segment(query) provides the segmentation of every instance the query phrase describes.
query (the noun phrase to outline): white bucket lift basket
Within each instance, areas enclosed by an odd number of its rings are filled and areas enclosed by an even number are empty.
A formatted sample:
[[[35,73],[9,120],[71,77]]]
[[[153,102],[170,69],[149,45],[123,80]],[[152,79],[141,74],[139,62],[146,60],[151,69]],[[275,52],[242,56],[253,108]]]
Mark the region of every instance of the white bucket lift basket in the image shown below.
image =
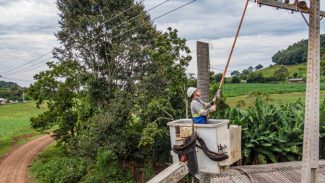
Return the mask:
[[[218,153],[226,153],[229,157],[228,159],[221,161],[213,161],[209,159],[199,147],[196,147],[197,157],[199,169],[199,172],[211,174],[219,174],[226,168],[230,165],[241,159],[241,127],[236,125],[232,125],[228,126],[230,120],[213,119],[209,119],[207,124],[194,124],[194,130],[205,142],[209,150]],[[172,147],[175,145],[183,144],[185,138],[192,134],[192,119],[182,119],[174,121],[168,123],[170,130],[170,138]],[[171,154],[173,158],[173,163],[179,162],[179,156],[171,150]]]

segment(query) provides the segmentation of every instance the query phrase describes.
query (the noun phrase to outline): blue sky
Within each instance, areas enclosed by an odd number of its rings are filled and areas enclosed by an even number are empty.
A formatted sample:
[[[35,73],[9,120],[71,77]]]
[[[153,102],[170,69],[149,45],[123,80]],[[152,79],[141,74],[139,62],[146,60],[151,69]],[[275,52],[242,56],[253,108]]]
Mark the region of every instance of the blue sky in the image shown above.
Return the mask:
[[[8,70],[40,56],[50,51],[54,47],[58,45],[54,34],[58,29],[58,11],[54,0],[0,0],[0,74]],[[175,12],[156,20],[155,23],[158,29],[164,31],[168,27],[177,28],[181,37],[188,39],[187,45],[191,48],[193,59],[187,70],[190,73],[196,73],[196,41],[202,41],[210,43],[210,59],[212,68],[216,73],[223,69],[230,50],[239,21],[245,4],[245,0],[198,0]],[[274,8],[264,6],[260,7],[254,3],[250,2],[238,41],[229,67],[229,71],[246,69],[249,66],[255,66],[259,64],[266,66],[271,64],[271,58],[278,50],[285,49],[291,44],[300,40],[308,38],[308,28],[300,13],[292,13],[286,10],[277,10]],[[28,86],[33,80],[33,75],[42,70],[46,69],[46,66],[40,64],[32,67],[1,75],[8,81],[11,80],[23,86]],[[154,18],[179,6],[188,2],[187,0],[171,0],[148,13]],[[143,5],[148,9],[166,0],[145,0]],[[321,1],[321,9],[325,11],[325,2]],[[46,55],[41,60],[47,61],[51,56]],[[321,33],[324,33],[324,24],[322,21],[321,26]],[[309,15],[305,15],[307,19]]]

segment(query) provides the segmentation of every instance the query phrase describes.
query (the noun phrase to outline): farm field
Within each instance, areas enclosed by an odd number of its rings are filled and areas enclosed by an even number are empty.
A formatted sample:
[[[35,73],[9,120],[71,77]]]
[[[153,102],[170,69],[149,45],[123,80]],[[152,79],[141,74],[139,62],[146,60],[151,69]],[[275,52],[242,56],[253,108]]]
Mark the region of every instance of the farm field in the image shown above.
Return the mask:
[[[267,100],[271,103],[279,105],[297,101],[299,99],[301,99],[304,103],[305,97],[305,92],[295,92],[291,93],[273,94],[269,94],[261,95],[261,97]],[[241,96],[233,97],[229,97],[226,99],[226,103],[232,108],[237,106],[239,103],[244,108],[252,106],[254,103],[255,97],[252,95],[243,95]],[[321,101],[324,101],[325,95],[325,91],[321,91],[320,93],[320,97]]]
[[[278,83],[274,84],[268,83],[256,83],[236,84],[230,84],[226,83],[223,87],[223,95],[227,97],[232,97],[244,95],[247,95],[255,93],[260,93],[279,94],[286,93],[301,92],[305,92],[306,88],[306,83]],[[320,88],[322,89],[320,90],[325,90],[325,83],[321,83]]]
[[[32,101],[28,103],[22,103],[14,104],[0,105],[0,157],[7,151],[9,150],[13,142],[17,143],[16,142],[24,139],[32,135],[36,135],[38,133],[34,130],[30,128],[30,118],[39,114],[43,112],[47,109],[46,106],[42,106],[39,110]]]

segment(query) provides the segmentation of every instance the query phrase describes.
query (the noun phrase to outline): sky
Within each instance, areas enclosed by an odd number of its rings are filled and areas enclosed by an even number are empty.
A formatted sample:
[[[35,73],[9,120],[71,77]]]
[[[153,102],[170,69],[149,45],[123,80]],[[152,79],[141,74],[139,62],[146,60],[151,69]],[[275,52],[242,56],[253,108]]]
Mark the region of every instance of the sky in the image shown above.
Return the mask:
[[[33,75],[47,68],[45,62],[51,59],[51,54],[49,54],[54,47],[59,45],[54,35],[59,29],[58,22],[59,18],[55,0],[0,0],[0,80],[11,81],[15,82],[22,86],[29,86],[33,81]],[[178,29],[180,37],[185,38],[191,50],[193,59],[187,69],[188,73],[196,73],[196,42],[201,41],[209,43],[210,50],[210,59],[211,71],[220,72],[224,69],[246,0],[197,0],[192,3],[174,12],[155,20],[154,23],[158,30],[164,31],[169,27]],[[272,64],[272,57],[277,51],[285,49],[290,45],[302,39],[308,39],[308,27],[300,13],[293,13],[287,10],[282,10],[264,6],[260,7],[253,2],[249,2],[248,8],[246,14],[229,67],[228,74],[236,69],[240,71],[249,67],[261,64],[266,67]],[[191,0],[170,0],[155,9],[148,12],[153,19],[190,1]],[[148,10],[166,0],[144,0],[145,9]],[[25,67],[17,70],[12,70],[36,58],[40,58]],[[321,33],[325,33],[324,24],[324,20],[321,23]],[[325,2],[321,0],[321,10],[325,10]],[[304,15],[307,19],[309,15]]]

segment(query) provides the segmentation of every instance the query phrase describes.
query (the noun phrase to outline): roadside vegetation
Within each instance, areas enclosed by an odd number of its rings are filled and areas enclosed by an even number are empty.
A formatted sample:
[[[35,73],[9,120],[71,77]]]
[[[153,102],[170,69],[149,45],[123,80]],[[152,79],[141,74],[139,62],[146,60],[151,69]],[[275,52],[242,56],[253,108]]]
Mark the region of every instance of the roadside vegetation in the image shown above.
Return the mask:
[[[17,143],[20,141],[37,134],[36,130],[31,128],[30,118],[37,116],[47,110],[46,105],[41,105],[39,110],[32,101],[27,103],[22,103],[12,104],[0,105],[0,157],[9,150],[11,146]]]

